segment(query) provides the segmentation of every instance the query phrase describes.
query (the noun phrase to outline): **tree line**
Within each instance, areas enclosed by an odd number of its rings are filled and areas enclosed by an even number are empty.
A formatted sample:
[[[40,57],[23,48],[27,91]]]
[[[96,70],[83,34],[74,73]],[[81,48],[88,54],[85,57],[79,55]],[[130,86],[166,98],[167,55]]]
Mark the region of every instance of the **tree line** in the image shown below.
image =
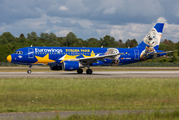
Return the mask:
[[[106,47],[125,48],[131,47],[130,48],[134,47],[138,45],[138,43],[136,39],[129,39],[124,43],[121,39],[117,40],[115,40],[115,38],[108,35],[106,35],[102,38],[98,39],[94,38],[90,38],[86,40],[80,39],[82,38],[77,38],[77,37],[74,33],[70,32],[64,37],[58,37],[53,33],[42,33],[38,36],[34,31],[32,32],[27,34],[27,37],[23,36],[25,35],[21,33],[19,37],[15,37],[9,32],[5,32],[0,35],[0,62],[6,62],[6,57],[10,54],[12,54],[16,50],[23,47],[28,47],[32,45],[35,46],[43,46],[70,47],[102,47],[100,46]],[[177,43],[171,42],[173,41],[164,39],[166,40],[162,41],[159,47],[160,50],[168,51],[179,50],[179,42]],[[173,55],[173,53],[170,54]]]

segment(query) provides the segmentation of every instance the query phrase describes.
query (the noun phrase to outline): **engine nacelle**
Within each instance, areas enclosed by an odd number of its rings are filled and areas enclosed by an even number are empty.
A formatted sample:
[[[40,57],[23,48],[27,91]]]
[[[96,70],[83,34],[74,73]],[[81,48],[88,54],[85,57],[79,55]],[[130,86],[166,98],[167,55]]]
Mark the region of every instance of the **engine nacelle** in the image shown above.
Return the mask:
[[[62,65],[62,69],[67,71],[71,71],[76,70],[82,67],[82,66],[79,61],[64,61]]]
[[[89,64],[92,66],[98,66],[104,64],[104,62],[97,60],[97,62],[95,63]]]
[[[62,70],[62,66],[60,65],[61,66],[54,65],[50,65],[50,69],[53,70]]]

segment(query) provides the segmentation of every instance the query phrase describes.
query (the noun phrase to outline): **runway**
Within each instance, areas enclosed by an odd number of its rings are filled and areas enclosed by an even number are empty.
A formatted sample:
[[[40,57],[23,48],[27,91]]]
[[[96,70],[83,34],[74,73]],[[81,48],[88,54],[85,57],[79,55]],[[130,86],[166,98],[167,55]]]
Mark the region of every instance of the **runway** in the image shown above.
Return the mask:
[[[23,119],[33,120],[38,118],[38,119],[51,118],[55,118],[57,115],[61,117],[59,118],[65,118],[69,117],[73,115],[107,115],[111,114],[116,115],[135,114],[149,113],[156,112],[155,110],[121,110],[111,111],[105,110],[107,111],[71,111],[57,112],[59,111],[53,112],[55,111],[51,112],[47,112],[31,113],[0,113],[0,120],[2,119],[3,120],[25,120]],[[166,112],[164,111],[172,112],[172,110],[158,110],[161,112]]]
[[[82,74],[77,74],[76,71],[72,71],[74,72],[33,72],[30,74],[25,73],[27,72],[0,72],[0,78],[23,78],[34,77],[47,78],[51,77],[62,78],[137,78],[135,77],[140,78],[179,78],[179,71],[104,71],[96,71],[92,73],[94,74],[86,74],[85,72]]]

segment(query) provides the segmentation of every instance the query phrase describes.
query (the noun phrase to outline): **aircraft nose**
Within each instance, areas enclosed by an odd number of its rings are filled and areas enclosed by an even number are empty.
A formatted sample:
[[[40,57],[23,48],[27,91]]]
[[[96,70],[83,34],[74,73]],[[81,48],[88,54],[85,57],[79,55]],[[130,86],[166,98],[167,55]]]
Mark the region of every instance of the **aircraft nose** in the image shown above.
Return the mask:
[[[12,59],[11,55],[8,55],[7,57],[7,61],[10,62],[12,61]]]

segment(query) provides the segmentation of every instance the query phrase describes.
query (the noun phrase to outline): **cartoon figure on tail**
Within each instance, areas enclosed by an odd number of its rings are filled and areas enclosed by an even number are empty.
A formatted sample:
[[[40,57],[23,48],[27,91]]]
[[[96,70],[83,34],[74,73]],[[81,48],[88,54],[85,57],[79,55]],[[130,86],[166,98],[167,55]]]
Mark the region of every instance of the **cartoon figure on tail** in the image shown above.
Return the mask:
[[[158,49],[160,43],[163,27],[162,25],[162,29],[159,27],[158,26],[160,25],[156,24],[156,26],[150,30],[151,31],[147,34],[143,40],[143,41],[146,45],[145,49],[143,50],[140,56],[141,59],[143,60],[147,59],[148,55],[148,54],[152,53],[156,53],[157,48]]]

